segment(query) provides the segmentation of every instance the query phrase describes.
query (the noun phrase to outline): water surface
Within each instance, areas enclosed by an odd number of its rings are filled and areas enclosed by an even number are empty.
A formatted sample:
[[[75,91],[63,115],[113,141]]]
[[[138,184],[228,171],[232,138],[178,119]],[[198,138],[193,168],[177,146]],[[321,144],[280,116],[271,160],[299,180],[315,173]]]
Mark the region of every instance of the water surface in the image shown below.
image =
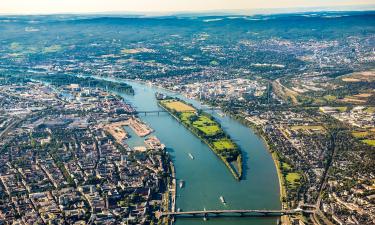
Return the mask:
[[[216,112],[210,112],[222,125],[224,129],[240,147],[243,153],[244,163],[244,179],[237,182],[224,164],[208,147],[175,119],[167,113],[140,115],[141,119],[150,125],[155,131],[155,135],[167,146],[167,150],[172,157],[176,170],[176,177],[185,181],[185,187],[177,190],[177,207],[184,211],[210,209],[281,209],[279,198],[279,185],[276,170],[270,154],[262,141],[253,131],[227,116],[222,117]],[[184,98],[183,96],[137,82],[128,81],[136,91],[134,96],[120,94],[139,111],[156,110],[160,109],[154,97],[155,92],[162,92],[182,98],[200,108],[200,103],[194,100]],[[277,218],[254,217],[252,218],[227,217],[211,218],[206,222],[199,218],[178,218],[176,225],[205,224],[235,225],[256,224],[273,225],[277,223]],[[223,205],[220,200],[219,196],[224,196],[227,204]],[[135,139],[132,144],[138,145],[143,140]],[[194,161],[188,156],[189,152],[194,156]]]

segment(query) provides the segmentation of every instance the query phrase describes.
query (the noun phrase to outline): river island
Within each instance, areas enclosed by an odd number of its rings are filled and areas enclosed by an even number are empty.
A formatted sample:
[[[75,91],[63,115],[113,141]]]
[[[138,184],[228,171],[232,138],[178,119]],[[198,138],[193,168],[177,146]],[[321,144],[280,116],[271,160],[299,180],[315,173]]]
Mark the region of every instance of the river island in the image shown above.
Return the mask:
[[[174,98],[160,94],[156,94],[159,106],[166,110],[176,119],[194,134],[198,137],[223,161],[236,180],[241,180],[242,174],[242,155],[239,148],[230,137],[227,133],[225,133],[220,124],[209,114],[197,109],[193,106],[178,98]]]

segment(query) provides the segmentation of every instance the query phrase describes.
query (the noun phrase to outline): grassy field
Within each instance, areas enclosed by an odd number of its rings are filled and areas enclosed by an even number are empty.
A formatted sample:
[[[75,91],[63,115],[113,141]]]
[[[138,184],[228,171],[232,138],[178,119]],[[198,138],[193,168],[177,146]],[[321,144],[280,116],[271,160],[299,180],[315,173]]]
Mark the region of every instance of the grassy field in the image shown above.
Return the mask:
[[[199,115],[192,123],[191,118],[196,113],[184,112],[180,114],[180,118],[182,122],[187,123],[191,125],[202,132],[207,136],[213,136],[218,134],[222,132],[221,128],[220,128],[219,124],[218,124],[210,118],[204,115]]]
[[[347,96],[343,99],[339,100],[346,103],[360,104],[363,104],[367,102],[368,98],[369,97],[365,97],[368,95],[354,95],[352,96]]]
[[[172,110],[174,110],[178,112],[189,111],[195,111],[195,108],[180,101],[170,100],[166,100],[162,101],[162,104],[166,105],[164,106]]]
[[[338,98],[336,96],[330,95],[325,95],[323,98],[328,101],[334,101]]]
[[[286,180],[289,185],[293,187],[297,186],[298,184],[299,186],[299,182],[301,177],[299,173],[288,173],[286,176]]]
[[[216,61],[214,60],[210,62],[210,65],[216,66],[220,64]]]
[[[366,139],[366,140],[361,141],[371,146],[375,146],[375,140]]]
[[[357,72],[344,76],[343,76],[342,80],[346,82],[358,82],[362,81],[371,82],[375,80],[375,70],[370,70],[368,71]]]
[[[282,164],[282,169],[285,170],[291,170],[292,169],[290,165],[284,162]]]
[[[222,150],[229,149],[234,149],[235,147],[232,141],[228,139],[220,139],[218,140],[213,142],[214,147],[220,151]]]
[[[375,113],[375,107],[367,107],[365,111],[368,113]]]
[[[202,116],[202,115],[197,118],[199,119],[193,122],[193,126],[202,131],[205,135],[209,136],[213,136],[221,132],[221,129],[217,123],[206,116]]]
[[[343,106],[341,107],[333,107],[336,109],[340,112],[346,112],[348,108],[348,107]]]
[[[180,118],[182,121],[183,122],[189,123],[189,118],[194,115],[194,113],[186,112],[182,113],[181,114]]]
[[[354,131],[356,132],[352,132],[352,135],[357,138],[363,138],[367,137],[370,133],[366,131]]]

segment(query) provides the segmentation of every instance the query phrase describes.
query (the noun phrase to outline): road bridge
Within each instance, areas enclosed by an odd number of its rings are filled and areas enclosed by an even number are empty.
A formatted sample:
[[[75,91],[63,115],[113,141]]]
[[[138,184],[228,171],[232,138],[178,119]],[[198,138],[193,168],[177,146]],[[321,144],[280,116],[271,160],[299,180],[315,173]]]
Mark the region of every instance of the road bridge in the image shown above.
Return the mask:
[[[290,215],[303,213],[307,213],[309,214],[314,213],[314,210],[305,210],[298,208],[297,209],[285,210],[251,210],[246,209],[234,210],[204,210],[192,211],[170,212],[157,212],[156,215],[158,218],[168,216],[166,217],[181,216],[201,217],[218,216],[222,215],[235,216],[248,216],[246,217],[255,216],[265,216],[272,217],[286,215]]]

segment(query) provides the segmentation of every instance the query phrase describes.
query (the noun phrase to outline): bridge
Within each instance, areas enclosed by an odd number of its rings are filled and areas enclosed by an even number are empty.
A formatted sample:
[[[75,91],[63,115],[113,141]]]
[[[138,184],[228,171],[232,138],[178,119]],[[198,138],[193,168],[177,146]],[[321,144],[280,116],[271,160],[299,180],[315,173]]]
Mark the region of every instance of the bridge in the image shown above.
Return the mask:
[[[298,208],[297,209],[287,210],[249,210],[245,209],[235,210],[202,210],[198,211],[170,212],[156,212],[156,218],[167,217],[182,216],[201,217],[218,216],[225,215],[225,214],[229,216],[244,216],[248,217],[255,216],[261,216],[272,217],[286,215],[300,214],[303,213],[311,214],[315,212],[315,210],[305,210]]]

